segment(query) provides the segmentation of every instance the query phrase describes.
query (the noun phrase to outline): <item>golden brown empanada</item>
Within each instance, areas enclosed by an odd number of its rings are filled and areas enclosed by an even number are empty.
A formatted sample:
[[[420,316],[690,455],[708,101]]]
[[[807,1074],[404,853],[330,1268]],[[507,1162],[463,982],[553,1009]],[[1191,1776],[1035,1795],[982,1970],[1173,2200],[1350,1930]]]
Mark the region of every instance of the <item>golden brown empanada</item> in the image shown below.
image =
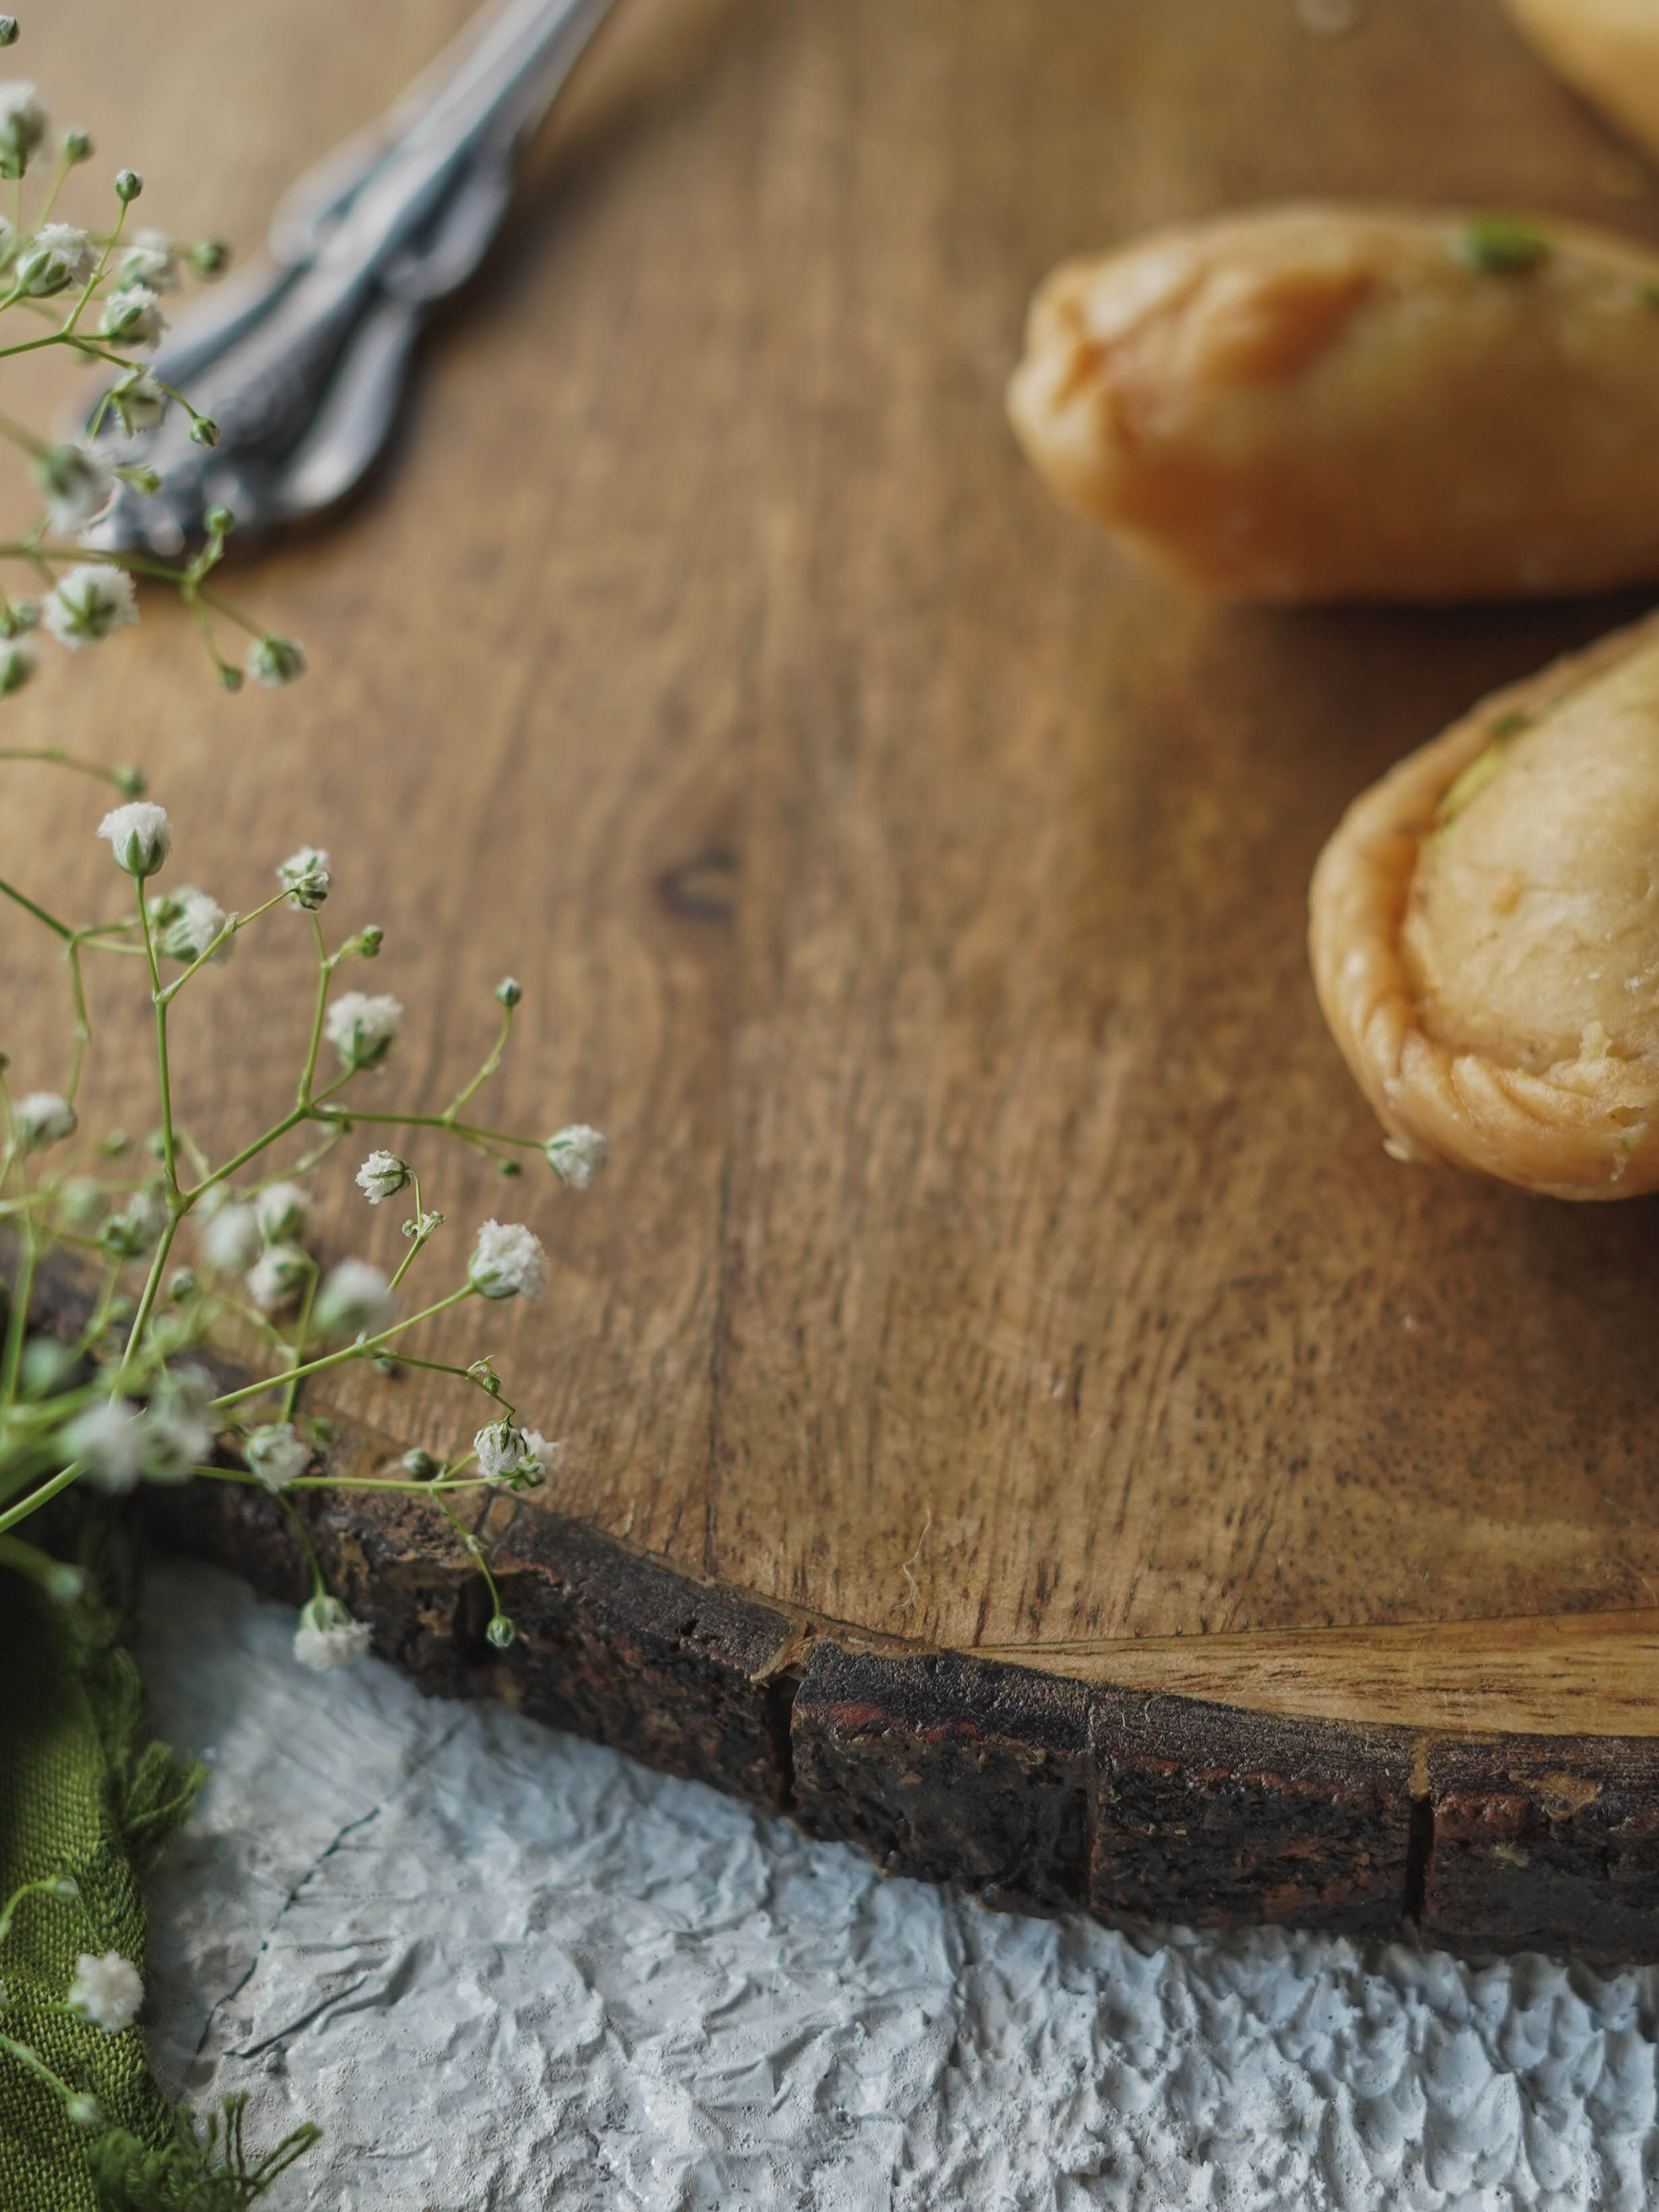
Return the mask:
[[[1296,205],[1220,218],[1160,233],[1103,258],[1066,264],[1037,292],[1008,407],[1025,450],[1060,499],[1111,526],[1137,551],[1192,585],[1242,599],[1435,600],[1587,591],[1659,575],[1659,258],[1619,238],[1553,221]]]
[[[1310,954],[1319,1000],[1338,1043],[1401,1159],[1442,1158],[1556,1197],[1617,1198],[1659,1188],[1659,615],[1497,694],[1392,770],[1350,807],[1317,863],[1310,890]]]

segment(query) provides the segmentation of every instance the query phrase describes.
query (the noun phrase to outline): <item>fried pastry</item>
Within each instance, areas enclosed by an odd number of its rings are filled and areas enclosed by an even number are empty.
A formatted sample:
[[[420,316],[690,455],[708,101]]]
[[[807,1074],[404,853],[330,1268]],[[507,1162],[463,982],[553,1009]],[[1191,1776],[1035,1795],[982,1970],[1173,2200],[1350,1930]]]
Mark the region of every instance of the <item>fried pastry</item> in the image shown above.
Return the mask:
[[[1646,149],[1659,150],[1659,11],[1651,0],[1507,0],[1509,11],[1525,37],[1551,69]]]
[[[1242,599],[1431,601],[1592,591],[1659,574],[1659,258],[1614,236],[1556,222],[1305,204],[1222,217],[1158,234],[1103,258],[1066,263],[1037,292],[1008,400],[1012,423],[1029,456],[1060,500],[1104,523],[1148,560],[1194,586]]]
[[[1558,1198],[1613,1199],[1659,1188],[1659,615],[1491,696],[1442,735],[1401,763],[1351,806],[1319,860],[1310,889],[1310,955],[1318,997],[1337,1043],[1385,1128],[1389,1150],[1401,1159],[1443,1158]]]

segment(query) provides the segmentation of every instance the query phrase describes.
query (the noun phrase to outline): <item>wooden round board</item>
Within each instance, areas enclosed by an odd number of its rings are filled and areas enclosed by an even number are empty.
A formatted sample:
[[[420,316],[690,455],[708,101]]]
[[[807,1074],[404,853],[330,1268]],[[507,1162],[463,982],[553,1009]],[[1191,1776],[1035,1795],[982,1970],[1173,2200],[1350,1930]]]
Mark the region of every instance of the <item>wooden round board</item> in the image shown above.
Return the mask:
[[[1220,611],[1145,575],[1043,495],[1005,429],[1000,402],[1030,289],[1060,257],[1215,208],[1312,193],[1554,210],[1659,238],[1648,173],[1521,46],[1493,0],[1376,0],[1347,38],[1316,37],[1278,0],[623,0],[532,164],[492,270],[427,354],[397,465],[343,524],[242,571],[240,596],[308,643],[314,671],[299,694],[221,696],[172,606],[6,704],[9,739],[141,759],[175,820],[179,875],[246,908],[300,841],[332,849],[338,927],[386,927],[374,984],[408,1004],[402,1083],[439,1102],[488,1041],[499,973],[526,984],[521,1042],[499,1089],[510,1125],[601,1124],[614,1164],[582,1196],[434,1161],[434,1192],[457,1228],[498,1210],[544,1227],[558,1262],[544,1302],[488,1317],[527,1416],[567,1444],[556,1483],[483,1516],[522,1638],[489,1666],[468,1562],[413,1508],[320,1507],[318,1537],[382,1644],[438,1689],[480,1687],[872,1847],[890,1864],[1032,1903],[1189,1919],[1267,1917],[1443,1942],[1659,1955],[1659,1504],[1654,1201],[1576,1208],[1392,1163],[1319,1021],[1303,953],[1304,888],[1317,849],[1352,794],[1483,693],[1637,611],[1642,600],[1417,613]],[[149,180],[144,214],[252,242],[280,185],[386,100],[465,17],[464,0],[156,0],[136,42],[113,0],[30,11],[16,63]],[[182,1049],[188,1110],[208,1139],[241,1129],[290,1082],[304,945],[211,975]],[[0,866],[76,912],[115,904],[87,789],[10,769]],[[434,1377],[342,1389],[343,1472],[474,1425]],[[219,1491],[167,1504],[176,1531],[280,1589],[296,1571],[270,1502]],[[56,1080],[58,982],[39,945],[7,925],[12,1079]],[[333,1246],[396,1238],[349,1193],[325,1223]],[[137,1036],[119,966],[100,987],[106,1034]],[[134,1110],[106,1089],[87,1126]]]

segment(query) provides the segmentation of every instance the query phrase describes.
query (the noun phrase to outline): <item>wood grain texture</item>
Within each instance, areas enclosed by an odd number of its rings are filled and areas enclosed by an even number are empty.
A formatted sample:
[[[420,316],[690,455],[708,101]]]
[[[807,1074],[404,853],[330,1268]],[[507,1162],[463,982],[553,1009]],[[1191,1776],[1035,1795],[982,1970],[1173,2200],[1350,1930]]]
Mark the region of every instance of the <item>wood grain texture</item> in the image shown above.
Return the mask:
[[[1310,38],[1279,0],[625,0],[532,165],[502,252],[424,357],[404,449],[348,520],[243,572],[242,595],[308,642],[314,673],[292,697],[220,696],[171,607],[5,706],[9,737],[143,759],[176,820],[180,872],[246,907],[303,838],[332,848],[340,928],[378,919],[389,937],[374,981],[410,1006],[398,1089],[438,1103],[489,1038],[496,975],[526,982],[520,1045],[498,1094],[505,1122],[605,1126],[615,1166],[580,1198],[444,1164],[434,1187],[452,1221],[526,1212],[558,1255],[546,1302],[489,1321],[531,1419],[568,1445],[556,1488],[507,1534],[542,1623],[518,1693],[548,1713],[765,1798],[883,1845],[910,1749],[970,1721],[990,1747],[904,1829],[901,1863],[1110,1910],[1279,1911],[1375,1928],[1423,1887],[1426,1743],[1500,1730],[1608,1741],[1648,1735],[1659,1540],[1651,1485],[1659,1317],[1652,1202],[1577,1210],[1390,1164],[1320,1024],[1303,959],[1304,888],[1316,850],[1352,793],[1480,693],[1635,611],[1635,603],[1304,617],[1215,612],[1135,572],[1030,480],[1000,411],[1028,291],[1054,259],[1159,222],[1300,192],[1549,208],[1659,238],[1659,203],[1484,0],[1391,0],[1346,40]],[[149,181],[143,211],[253,240],[278,185],[397,89],[465,14],[459,0],[328,10],[317,0],[159,0],[139,45],[111,0],[64,0],[26,25],[27,69]],[[280,1096],[295,1054],[301,943],[208,977],[182,1058],[191,1118],[220,1142]],[[0,864],[87,912],[117,903],[86,794],[18,771],[0,817]],[[448,1447],[470,1420],[441,1388],[362,1376],[337,1410],[381,1438]],[[27,1085],[58,1075],[52,963],[7,925],[8,1048]],[[422,1595],[421,1543],[403,1522],[383,1540],[384,1638],[411,1662],[422,1607],[466,1647],[460,1601]],[[1099,1821],[1103,1757],[1120,1772],[1137,1851],[1079,1845],[1048,1777]],[[1532,1904],[1479,1905],[1504,1861],[1473,1860],[1445,1927],[1566,1926]],[[100,992],[117,1068],[139,1019],[120,971]],[[324,1224],[331,1246],[394,1237],[341,1196]],[[1178,1817],[1184,1775],[1215,1799],[1208,1826]],[[251,1567],[271,1538],[223,1530],[222,1547]],[[89,1099],[88,1126],[133,1111],[108,1087]],[[890,1670],[843,1696],[825,1668]]]

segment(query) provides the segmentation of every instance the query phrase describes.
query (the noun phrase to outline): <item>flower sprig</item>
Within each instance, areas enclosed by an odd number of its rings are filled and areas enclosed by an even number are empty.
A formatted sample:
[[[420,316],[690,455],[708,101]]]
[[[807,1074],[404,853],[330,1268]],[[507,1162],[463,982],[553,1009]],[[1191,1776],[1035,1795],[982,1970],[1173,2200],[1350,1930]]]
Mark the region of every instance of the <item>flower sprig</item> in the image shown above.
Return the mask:
[[[78,127],[54,135],[50,112],[33,82],[0,81],[0,200],[10,204],[0,216],[0,362],[50,350],[104,368],[108,380],[79,437],[52,437],[0,411],[0,437],[23,455],[42,505],[39,521],[21,538],[0,542],[0,563],[24,568],[34,588],[20,595],[0,588],[0,699],[22,688],[39,671],[43,632],[70,653],[105,641],[138,619],[134,578],[149,579],[175,588],[191,612],[222,685],[234,691],[247,679],[271,687],[293,683],[307,668],[301,645],[247,618],[209,581],[222,561],[235,518],[224,506],[207,513],[203,544],[187,559],[173,562],[82,542],[102,519],[123,483],[142,495],[159,489],[159,478],[142,461],[110,459],[105,433],[118,428],[130,441],[159,428],[171,409],[184,411],[192,442],[210,448],[218,441],[218,426],[156,372],[150,359],[167,330],[166,303],[188,273],[210,282],[229,264],[227,246],[211,237],[185,242],[128,221],[144,185],[137,172],[124,167],[112,178],[113,216],[104,228],[84,228],[53,217],[70,174],[94,159],[91,137]],[[221,648],[219,623],[243,629],[251,641],[240,665]],[[16,20],[3,16],[11,31],[0,45],[16,43]]]
[[[363,1088],[392,1059],[404,1016],[395,996],[337,987],[347,967],[379,957],[384,933],[371,925],[330,947],[321,915],[335,885],[327,851],[306,846],[276,866],[276,891],[243,915],[191,884],[157,887],[173,857],[173,824],[161,805],[135,794],[106,811],[96,829],[130,885],[130,912],[76,927],[3,879],[0,893],[61,941],[69,973],[75,1036],[64,1089],[15,1091],[0,1060],[0,1218],[17,1251],[0,1362],[0,1561],[70,1596],[63,1567],[14,1532],[76,1482],[110,1493],[201,1476],[263,1486],[285,1510],[310,1559],[314,1589],[295,1630],[295,1656],[321,1669],[350,1662],[368,1647],[368,1633],[329,1589],[292,1495],[331,1486],[419,1494],[428,1499],[477,1563],[492,1601],[487,1634],[497,1649],[514,1640],[486,1552],[451,1503],[465,1493],[535,1488],[557,1467],[559,1446],[523,1419],[489,1358],[457,1364],[410,1347],[416,1331],[459,1306],[539,1297],[550,1273],[543,1241],[526,1222],[483,1221],[465,1261],[422,1299],[410,1295],[411,1276],[445,1226],[410,1159],[378,1145],[356,1166],[356,1184],[370,1208],[408,1194],[404,1255],[392,1273],[356,1255],[325,1265],[312,1243],[314,1171],[359,1127],[453,1139],[516,1176],[525,1152],[538,1152],[558,1183],[585,1188],[607,1154],[605,1138],[584,1123],[533,1137],[475,1120],[471,1102],[499,1069],[524,992],[513,977],[497,986],[498,1032],[478,1068],[437,1113],[382,1107]],[[235,954],[251,930],[288,915],[310,936],[317,965],[305,1047],[291,1098],[264,1127],[216,1164],[176,1115],[171,1056],[178,1001],[207,970]],[[329,1425],[301,1409],[306,1384],[337,1369],[361,1364],[441,1372],[490,1402],[470,1445],[443,1460],[411,1451],[397,1474],[340,1478],[317,1465]],[[89,952],[136,956],[149,987],[158,1121],[149,1167],[137,1169],[118,1132],[87,1156],[76,1101],[91,1033],[82,964]],[[88,1280],[86,1319],[68,1341],[30,1329],[40,1271],[57,1251],[75,1255]],[[228,1345],[251,1374],[224,1388],[191,1352]],[[135,771],[111,771],[124,793],[142,784]],[[194,1243],[181,1266],[178,1243],[188,1225]]]

